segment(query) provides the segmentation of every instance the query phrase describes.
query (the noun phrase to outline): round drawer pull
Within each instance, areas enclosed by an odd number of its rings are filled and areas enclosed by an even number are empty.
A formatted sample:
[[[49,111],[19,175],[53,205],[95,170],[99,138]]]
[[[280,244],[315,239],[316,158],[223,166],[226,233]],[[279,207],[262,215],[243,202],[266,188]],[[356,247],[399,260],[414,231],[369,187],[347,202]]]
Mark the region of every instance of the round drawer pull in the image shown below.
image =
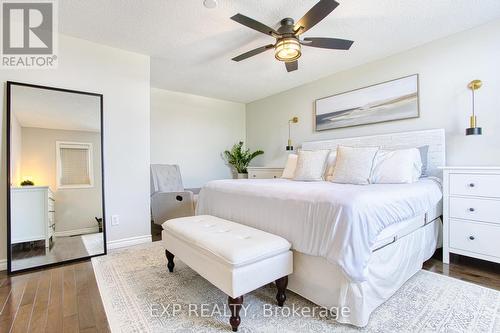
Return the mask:
[[[474,212],[476,210],[473,208],[469,208],[470,213],[471,212]]]
[[[475,238],[475,237],[471,235],[472,236],[469,236],[470,241],[471,240],[474,240]]]
[[[256,178],[256,175],[254,174],[251,176],[254,178]]]
[[[472,188],[476,186],[475,185],[474,183],[470,183],[469,186],[470,187]]]

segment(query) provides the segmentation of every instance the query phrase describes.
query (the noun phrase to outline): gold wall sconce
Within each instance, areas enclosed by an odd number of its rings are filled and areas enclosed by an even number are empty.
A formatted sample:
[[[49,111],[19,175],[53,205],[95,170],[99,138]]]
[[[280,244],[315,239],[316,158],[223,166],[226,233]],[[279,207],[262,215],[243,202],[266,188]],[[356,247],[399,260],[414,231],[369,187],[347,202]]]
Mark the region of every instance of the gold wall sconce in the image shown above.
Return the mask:
[[[468,84],[468,88],[472,91],[472,114],[470,117],[470,127],[466,129],[466,135],[482,135],[482,128],[477,126],[477,118],[475,112],[475,91],[482,87],[482,81],[480,80],[473,80]]]
[[[286,150],[289,151],[293,151],[294,149],[293,144],[292,146],[291,133],[291,124],[294,123],[298,123],[299,119],[298,117],[292,117],[288,122],[288,143],[286,147]]]

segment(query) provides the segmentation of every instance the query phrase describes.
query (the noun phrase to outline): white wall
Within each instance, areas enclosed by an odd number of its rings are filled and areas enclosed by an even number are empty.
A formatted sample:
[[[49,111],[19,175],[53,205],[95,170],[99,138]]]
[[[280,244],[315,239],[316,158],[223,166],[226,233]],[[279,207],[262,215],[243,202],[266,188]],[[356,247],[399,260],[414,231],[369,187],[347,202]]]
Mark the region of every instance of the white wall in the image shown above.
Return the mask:
[[[251,103],[247,105],[247,142],[252,149],[263,149],[266,154],[256,160],[256,165],[283,166],[286,158],[285,147],[288,133],[287,120],[296,115],[301,119],[292,129],[292,137],[296,145],[305,141],[366,135],[432,128],[445,128],[447,144],[447,164],[452,165],[500,165],[500,19],[486,25],[450,36],[393,56],[348,70],[276,95]],[[415,73],[420,73],[420,118],[393,122],[319,132],[313,133],[313,104],[316,99]],[[471,109],[471,93],[466,84],[473,79],[481,79],[484,85],[476,94],[476,107],[479,125],[483,127],[484,136],[468,137],[464,135]]]
[[[11,114],[11,161],[10,165],[11,179],[11,184],[19,185],[21,181],[22,153],[22,129],[17,118],[14,114]]]
[[[243,104],[158,89],[151,89],[151,162],[155,164],[179,164],[185,188],[200,187],[207,181],[232,177],[231,171],[222,158],[221,153],[237,142],[245,139],[245,105]]]
[[[22,127],[22,176],[30,175],[35,184],[41,186],[49,186],[54,193],[55,205],[56,232],[69,231],[97,227],[96,217],[102,217],[102,190],[100,132],[62,130]],[[56,141],[92,143],[93,181],[94,186],[89,188],[63,189],[58,189],[56,182],[56,145]]]
[[[0,70],[0,83],[9,80],[102,93],[104,97],[104,141],[105,197],[108,242],[132,237],[150,236],[149,168],[150,160],[149,145],[150,141],[149,124],[150,108],[150,60],[148,56],[121,50],[66,36],[60,35],[59,42],[59,67],[54,70]],[[6,257],[6,191],[0,190],[0,260]],[[1,120],[2,135],[1,140],[0,189],[6,188],[6,113],[4,108]],[[113,214],[120,215],[120,225],[111,227],[110,221]],[[4,88],[0,93],[2,105],[5,104]]]

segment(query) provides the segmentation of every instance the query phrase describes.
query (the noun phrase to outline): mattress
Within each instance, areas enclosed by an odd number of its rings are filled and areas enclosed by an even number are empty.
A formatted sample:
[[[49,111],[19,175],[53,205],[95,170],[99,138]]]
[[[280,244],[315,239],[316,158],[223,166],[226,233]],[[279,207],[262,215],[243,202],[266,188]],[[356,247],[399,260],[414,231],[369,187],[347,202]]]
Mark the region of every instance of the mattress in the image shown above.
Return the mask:
[[[290,241],[294,250],[308,255],[324,257],[328,262],[338,264],[351,281],[360,282],[366,280],[366,268],[375,244],[384,236],[383,231],[393,225],[400,224],[403,229],[406,222],[413,219],[422,221],[427,212],[434,210],[441,200],[442,194],[440,183],[430,177],[411,184],[376,184],[364,186],[326,182],[302,182],[280,179],[236,180],[220,180],[207,183],[200,192],[197,208],[197,214],[212,215],[256,228],[282,237]],[[392,233],[400,231],[397,226]]]

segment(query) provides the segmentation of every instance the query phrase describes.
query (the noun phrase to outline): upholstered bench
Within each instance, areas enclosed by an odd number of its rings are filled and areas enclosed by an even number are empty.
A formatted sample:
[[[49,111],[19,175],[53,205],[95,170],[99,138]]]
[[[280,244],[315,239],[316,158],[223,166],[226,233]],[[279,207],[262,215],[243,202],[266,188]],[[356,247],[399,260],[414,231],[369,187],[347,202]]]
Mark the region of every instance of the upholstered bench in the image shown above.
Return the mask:
[[[174,268],[174,255],[211,283],[228,295],[228,303],[231,313],[230,323],[233,331],[237,331],[240,321],[239,313],[243,302],[243,295],[271,282],[275,281],[278,289],[276,298],[279,306],[283,306],[286,299],[285,291],[288,283],[288,276],[293,270],[293,262],[290,242],[281,237],[246,226],[212,216],[204,215],[173,219],[163,223],[162,240],[166,246],[167,267],[171,273]]]

